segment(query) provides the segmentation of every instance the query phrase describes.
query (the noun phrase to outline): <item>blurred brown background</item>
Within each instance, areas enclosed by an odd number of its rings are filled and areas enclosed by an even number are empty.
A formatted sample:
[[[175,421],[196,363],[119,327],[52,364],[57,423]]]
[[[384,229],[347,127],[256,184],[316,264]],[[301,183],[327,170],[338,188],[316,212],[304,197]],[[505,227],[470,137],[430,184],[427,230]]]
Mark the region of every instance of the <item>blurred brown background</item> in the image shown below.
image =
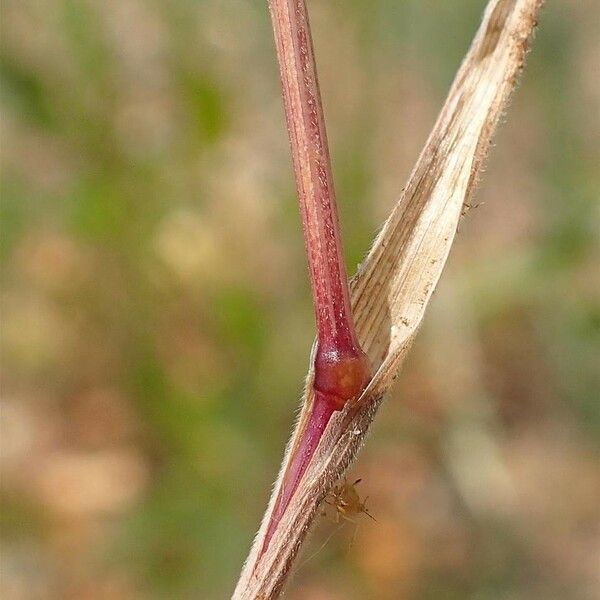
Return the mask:
[[[3,0],[1,29],[2,121],[2,558],[0,595],[5,599],[219,599],[228,597],[259,522],[294,416],[315,330],[269,21],[264,0]],[[526,71],[491,156],[476,202],[483,204],[463,219],[455,247],[414,349],[351,476],[364,478],[359,488],[377,521],[337,526],[322,518],[306,547],[286,596],[292,600],[374,599],[591,600],[600,597],[599,450],[600,434],[600,227],[600,5],[594,0],[548,2]],[[310,0],[312,19],[342,216],[346,254],[352,266],[359,262],[409,174],[482,13],[484,0]]]

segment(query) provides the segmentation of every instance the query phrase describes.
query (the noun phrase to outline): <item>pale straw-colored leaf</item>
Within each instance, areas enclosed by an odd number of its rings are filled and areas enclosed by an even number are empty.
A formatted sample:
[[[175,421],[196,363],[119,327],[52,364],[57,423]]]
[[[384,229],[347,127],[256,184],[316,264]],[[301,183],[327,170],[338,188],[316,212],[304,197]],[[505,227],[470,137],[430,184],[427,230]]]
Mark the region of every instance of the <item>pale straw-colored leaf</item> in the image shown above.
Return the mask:
[[[360,398],[351,406],[334,415],[314,457],[265,553],[259,557],[268,520],[291,452],[301,435],[309,414],[312,401],[312,372],[308,373],[306,389],[298,422],[287,449],[270,502],[233,596],[234,600],[269,599],[279,596],[295,557],[318,511],[318,506],[354,458],[385,393],[390,387],[412,343],[450,251],[464,205],[469,202],[489,147],[492,136],[522,69],[530,40],[543,0],[491,0],[486,8],[481,25],[454,81],[443,108],[405,188],[351,284],[351,294],[358,337],[374,368],[375,376]]]

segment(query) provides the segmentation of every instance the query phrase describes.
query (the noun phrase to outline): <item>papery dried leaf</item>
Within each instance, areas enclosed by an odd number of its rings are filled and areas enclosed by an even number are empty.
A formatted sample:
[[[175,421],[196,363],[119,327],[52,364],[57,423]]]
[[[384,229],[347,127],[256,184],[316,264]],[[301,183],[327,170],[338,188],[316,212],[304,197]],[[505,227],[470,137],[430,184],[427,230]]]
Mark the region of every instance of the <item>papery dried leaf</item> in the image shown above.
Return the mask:
[[[351,284],[351,294],[358,337],[376,372],[369,386],[355,403],[333,417],[309,468],[299,486],[266,552],[258,559],[268,521],[288,460],[304,429],[312,403],[312,373],[309,372],[299,420],[286,452],[281,471],[264,518],[233,596],[235,600],[277,597],[303,540],[316,515],[319,504],[355,457],[384,394],[390,387],[411,345],[451,248],[464,204],[471,196],[494,131],[523,66],[528,44],[543,0],[492,0],[488,5],[478,32],[460,68],[438,119],[404,191]]]

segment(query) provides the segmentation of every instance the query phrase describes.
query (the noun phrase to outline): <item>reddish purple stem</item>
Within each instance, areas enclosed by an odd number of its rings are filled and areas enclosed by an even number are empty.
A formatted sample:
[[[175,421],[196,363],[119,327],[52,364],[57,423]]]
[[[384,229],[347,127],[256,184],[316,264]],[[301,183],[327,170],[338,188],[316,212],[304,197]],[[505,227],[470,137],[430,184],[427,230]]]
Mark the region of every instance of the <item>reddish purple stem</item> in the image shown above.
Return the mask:
[[[314,401],[311,415],[307,427],[287,469],[282,489],[274,507],[265,537],[261,554],[266,550],[275,531],[300,481],[308,466],[329,421],[335,409],[332,405],[317,394]]]
[[[318,345],[314,362],[314,400],[310,417],[290,460],[267,530],[261,554],[265,551],[294,494],[310,462],[332,414],[361,393],[370,378],[368,361],[357,340],[353,320],[345,265],[342,248],[334,187],[324,119],[307,11],[304,0],[269,0],[281,76],[286,119],[290,141],[316,316]]]

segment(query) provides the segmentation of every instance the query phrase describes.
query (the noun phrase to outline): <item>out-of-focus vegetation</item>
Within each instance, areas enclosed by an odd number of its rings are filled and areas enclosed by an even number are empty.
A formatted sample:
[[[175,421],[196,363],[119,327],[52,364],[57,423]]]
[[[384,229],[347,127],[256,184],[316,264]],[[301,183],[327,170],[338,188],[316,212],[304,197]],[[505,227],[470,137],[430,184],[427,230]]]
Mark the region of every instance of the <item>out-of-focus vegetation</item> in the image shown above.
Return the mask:
[[[4,0],[1,20],[2,174],[2,599],[42,599],[225,598],[231,590],[266,502],[292,422],[307,363],[314,327],[271,34],[264,0]],[[599,592],[600,302],[600,135],[599,6],[595,0],[548,2],[524,79],[498,138],[477,201],[482,205],[467,214],[420,337],[354,471],[376,521],[340,527],[323,518],[308,544],[288,595],[291,600],[593,599]],[[310,1],[348,260],[359,262],[414,163],[481,15],[484,0]]]

